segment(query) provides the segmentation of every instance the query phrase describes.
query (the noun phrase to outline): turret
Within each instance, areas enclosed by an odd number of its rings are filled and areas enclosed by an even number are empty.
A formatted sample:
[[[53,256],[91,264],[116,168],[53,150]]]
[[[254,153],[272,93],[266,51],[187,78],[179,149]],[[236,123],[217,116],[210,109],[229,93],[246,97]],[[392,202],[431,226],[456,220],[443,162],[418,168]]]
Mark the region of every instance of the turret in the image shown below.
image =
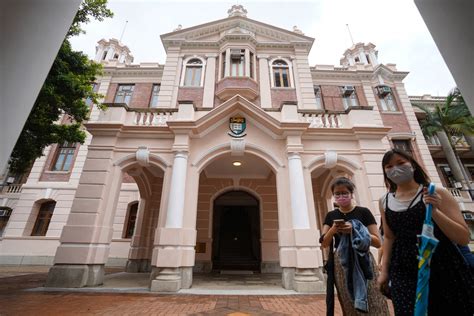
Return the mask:
[[[345,51],[343,55],[344,57],[340,59],[340,64],[346,67],[356,65],[356,64],[377,66],[379,64],[378,59],[378,51],[375,50],[375,45],[371,43],[366,44],[362,43],[357,43],[350,48]]]
[[[96,55],[94,60],[97,62],[105,62],[103,63],[115,61],[119,63],[124,63],[128,65],[133,62],[133,57],[130,52],[129,48],[118,40],[116,39],[104,40],[106,39],[101,39],[96,47]]]

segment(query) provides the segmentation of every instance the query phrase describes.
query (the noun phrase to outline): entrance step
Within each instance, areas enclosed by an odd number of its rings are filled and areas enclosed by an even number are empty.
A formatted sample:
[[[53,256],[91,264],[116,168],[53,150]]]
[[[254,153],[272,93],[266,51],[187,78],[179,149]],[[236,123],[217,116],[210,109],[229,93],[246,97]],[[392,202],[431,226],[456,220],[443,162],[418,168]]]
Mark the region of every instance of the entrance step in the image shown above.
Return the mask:
[[[253,271],[241,270],[221,270],[220,273],[226,275],[226,274],[231,275],[250,275],[255,273]]]

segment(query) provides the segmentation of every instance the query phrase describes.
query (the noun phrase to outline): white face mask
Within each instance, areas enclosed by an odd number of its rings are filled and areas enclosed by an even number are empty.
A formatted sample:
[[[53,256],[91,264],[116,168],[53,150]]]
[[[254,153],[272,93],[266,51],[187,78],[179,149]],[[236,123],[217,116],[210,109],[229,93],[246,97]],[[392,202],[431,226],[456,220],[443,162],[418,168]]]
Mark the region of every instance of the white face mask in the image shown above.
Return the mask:
[[[414,177],[414,170],[412,166],[407,164],[405,164],[401,165],[395,166],[388,170],[386,172],[387,177],[396,184],[399,185],[397,184],[405,183],[411,181]]]

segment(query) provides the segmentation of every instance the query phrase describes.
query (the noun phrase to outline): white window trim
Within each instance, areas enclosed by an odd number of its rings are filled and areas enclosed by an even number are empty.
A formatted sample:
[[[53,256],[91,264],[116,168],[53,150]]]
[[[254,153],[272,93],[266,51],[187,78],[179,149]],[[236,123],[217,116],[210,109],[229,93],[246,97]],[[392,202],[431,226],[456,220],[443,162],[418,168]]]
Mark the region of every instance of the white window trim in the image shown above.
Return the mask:
[[[284,88],[282,89],[294,88],[293,67],[292,61],[287,58],[286,58],[279,56],[270,60],[269,61],[270,76],[271,86],[273,88]],[[273,62],[277,60],[282,60],[286,62],[288,66],[289,78],[289,87],[276,87],[274,82],[273,67]]]
[[[186,70],[188,62],[193,59],[199,59],[202,63],[202,67],[200,83],[199,87],[203,87],[204,85],[204,80],[206,68],[206,59],[200,56],[195,55],[187,57],[183,60],[182,65],[181,74],[180,87],[184,87],[184,85]]]

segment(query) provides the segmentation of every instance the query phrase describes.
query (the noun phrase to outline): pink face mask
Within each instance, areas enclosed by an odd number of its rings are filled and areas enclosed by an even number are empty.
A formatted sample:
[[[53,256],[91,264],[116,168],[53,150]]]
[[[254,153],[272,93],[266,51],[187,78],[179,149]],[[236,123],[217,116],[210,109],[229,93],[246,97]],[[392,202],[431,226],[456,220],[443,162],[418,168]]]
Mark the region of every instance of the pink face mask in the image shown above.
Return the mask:
[[[342,207],[346,207],[350,205],[351,203],[351,198],[350,196],[344,197],[346,196],[337,196],[339,197],[335,197],[335,200],[338,205]]]

